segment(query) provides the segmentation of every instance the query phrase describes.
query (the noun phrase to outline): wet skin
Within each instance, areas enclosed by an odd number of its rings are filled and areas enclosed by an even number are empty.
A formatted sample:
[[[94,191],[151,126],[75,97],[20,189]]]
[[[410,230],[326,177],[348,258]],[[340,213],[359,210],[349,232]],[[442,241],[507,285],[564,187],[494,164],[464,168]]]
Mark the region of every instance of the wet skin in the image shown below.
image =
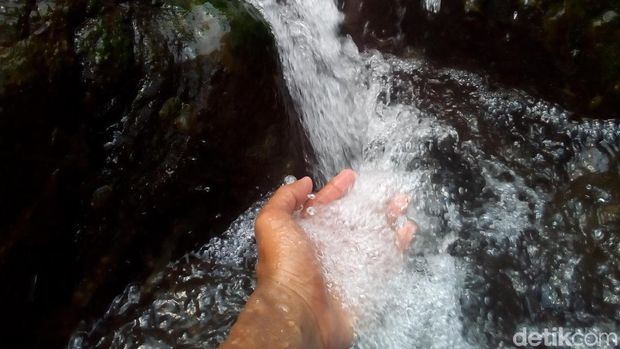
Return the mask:
[[[346,169],[336,176],[309,201],[308,196],[312,191],[313,185],[311,178],[306,177],[278,189],[262,209],[256,221],[256,240],[258,249],[257,276],[257,286],[233,327],[229,336],[220,348],[321,348],[328,349],[349,347],[353,337],[351,318],[346,312],[337,296],[330,294],[316,254],[316,247],[293,218],[294,213],[301,208],[328,204],[344,196],[354,184],[356,177],[355,171]],[[410,197],[403,194],[395,196],[386,206],[386,221],[395,231],[395,244],[401,252],[408,247],[416,231],[416,225],[408,220],[401,226],[397,223],[408,205]]]

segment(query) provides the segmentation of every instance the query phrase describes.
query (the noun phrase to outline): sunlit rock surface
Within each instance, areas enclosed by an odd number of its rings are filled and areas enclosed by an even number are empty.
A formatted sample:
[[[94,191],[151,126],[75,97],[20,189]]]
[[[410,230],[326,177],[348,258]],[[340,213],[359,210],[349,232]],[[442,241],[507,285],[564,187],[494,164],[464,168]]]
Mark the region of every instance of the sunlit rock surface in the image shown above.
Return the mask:
[[[340,0],[339,4],[346,16],[342,31],[351,35],[360,48],[376,48],[385,52],[405,54],[412,49],[445,64],[494,73],[496,78],[558,102],[585,115],[601,118],[620,117],[620,2],[614,0],[592,1],[536,0],[508,1],[498,0],[417,0],[412,1]]]
[[[165,266],[169,260],[221,233],[235,216],[288,173],[303,173],[304,161],[299,150],[304,142],[299,135],[295,115],[283,83],[272,36],[257,12],[238,1],[22,1],[4,0],[0,2],[0,159],[0,296],[3,300],[2,339],[18,339],[24,347],[58,347],[64,344],[79,320],[96,316],[129,281],[143,278]]]

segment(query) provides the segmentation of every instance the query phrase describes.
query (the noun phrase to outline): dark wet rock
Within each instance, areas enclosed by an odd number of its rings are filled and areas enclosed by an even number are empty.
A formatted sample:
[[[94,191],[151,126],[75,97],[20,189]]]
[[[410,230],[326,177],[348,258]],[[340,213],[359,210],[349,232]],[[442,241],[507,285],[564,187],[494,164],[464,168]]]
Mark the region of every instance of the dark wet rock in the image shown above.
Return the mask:
[[[6,301],[2,323],[4,336],[22,340],[25,347],[57,347],[63,345],[79,319],[94,317],[131,280],[140,279],[164,267],[167,262],[221,232],[232,219],[288,174],[302,174],[304,165],[299,146],[302,141],[282,78],[273,39],[267,27],[254,10],[238,1],[48,1],[17,2],[0,0],[0,162],[0,195],[3,199],[0,209],[0,294]]]
[[[535,224],[508,237],[492,234],[487,230],[480,231],[480,212],[475,220],[466,225],[460,237],[451,247],[451,253],[472,263],[474,267],[467,279],[466,291],[461,301],[464,317],[464,324],[468,337],[493,347],[512,344],[512,336],[520,326],[584,328],[596,327],[602,330],[615,330],[620,312],[617,295],[620,290],[618,235],[620,228],[620,213],[617,209],[620,190],[618,174],[617,150],[606,141],[599,138],[599,142],[577,141],[571,146],[573,155],[558,172],[566,180],[565,184],[556,183],[548,189],[540,186],[540,194],[549,195],[549,201],[539,208],[531,207],[533,214],[542,215],[542,225]],[[524,196],[520,200],[533,202],[531,197]],[[610,166],[596,166],[602,162]]]
[[[576,110],[583,115],[603,118],[620,117],[620,4],[617,0],[594,1],[535,0],[531,1],[459,0],[443,0],[437,13],[424,7],[424,1],[339,0],[346,17],[343,27],[344,32],[349,33],[361,48],[376,48],[382,51],[398,54],[410,54],[412,49],[444,64],[490,72],[500,81],[523,88]]]
[[[138,347],[142,345],[177,348],[215,348],[222,342],[255,286],[254,268],[256,260],[256,251],[253,235],[253,222],[261,203],[259,202],[246,212],[220,237],[213,238],[209,243],[177,260],[139,285],[131,284],[113,300],[102,317],[95,321],[83,322],[73,334],[68,346],[70,349],[103,348],[128,345]]]

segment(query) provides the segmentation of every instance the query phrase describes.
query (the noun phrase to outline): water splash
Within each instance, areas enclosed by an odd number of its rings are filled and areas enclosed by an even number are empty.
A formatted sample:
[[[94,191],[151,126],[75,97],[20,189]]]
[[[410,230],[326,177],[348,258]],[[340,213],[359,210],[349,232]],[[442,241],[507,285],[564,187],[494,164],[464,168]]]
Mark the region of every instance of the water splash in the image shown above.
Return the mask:
[[[417,173],[398,173],[364,169],[358,177],[357,183],[347,196],[331,205],[318,208],[315,215],[298,221],[320,248],[319,256],[332,292],[339,295],[355,320],[356,338],[356,348],[398,348],[407,345],[434,348],[470,348],[460,335],[461,325],[459,320],[458,293],[462,279],[459,275],[460,264],[447,254],[446,245],[423,254],[424,247],[415,246],[416,254],[403,256],[396,244],[395,232],[388,223],[387,210],[389,200],[400,194],[421,189],[414,186],[420,182]],[[420,216],[415,211],[412,216]]]
[[[423,4],[425,9],[430,12],[435,13],[439,13],[439,12],[441,8],[441,0],[424,0]]]
[[[264,202],[259,201],[239,217],[222,236],[212,239],[208,245],[188,254],[176,262],[172,263],[162,272],[152,276],[144,285],[129,285],[122,294],[115,298],[105,315],[92,326],[85,326],[75,332],[68,346],[73,349],[84,348],[103,348],[130,347],[167,349],[168,348],[189,347],[194,348],[215,347],[224,340],[228,331],[255,285],[255,279],[253,267],[257,256],[254,240],[254,221],[259,209]]]

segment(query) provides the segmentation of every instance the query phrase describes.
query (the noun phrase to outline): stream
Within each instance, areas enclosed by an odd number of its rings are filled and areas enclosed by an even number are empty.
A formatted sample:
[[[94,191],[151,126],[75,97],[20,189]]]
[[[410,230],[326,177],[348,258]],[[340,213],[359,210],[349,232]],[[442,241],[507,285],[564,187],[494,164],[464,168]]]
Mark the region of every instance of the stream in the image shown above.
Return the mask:
[[[414,53],[396,56],[372,50],[361,52],[350,38],[339,31],[344,17],[333,0],[248,0],[269,22],[277,43],[285,81],[300,116],[313,154],[307,154],[314,179],[320,184],[347,166],[358,171],[358,181],[349,196],[336,204],[341,219],[352,224],[338,225],[331,234],[309,223],[310,234],[322,242],[330,281],[339,285],[359,319],[354,347],[361,348],[480,348],[513,347],[513,336],[520,328],[535,329],[558,327],[620,333],[620,130],[619,122],[577,118],[569,111],[520,90],[505,87],[477,73],[438,66]],[[69,348],[180,348],[213,347],[222,342],[255,285],[254,270],[256,255],[252,223],[265,198],[248,208],[220,237],[189,253],[140,284],[129,284],[96,322],[83,322],[70,339]],[[397,193],[410,193],[413,199],[407,213],[421,228],[399,267],[386,272],[384,255],[389,243],[373,231],[381,205]],[[442,2],[425,0],[426,10],[436,13]],[[335,219],[327,215],[319,217],[327,225]]]

